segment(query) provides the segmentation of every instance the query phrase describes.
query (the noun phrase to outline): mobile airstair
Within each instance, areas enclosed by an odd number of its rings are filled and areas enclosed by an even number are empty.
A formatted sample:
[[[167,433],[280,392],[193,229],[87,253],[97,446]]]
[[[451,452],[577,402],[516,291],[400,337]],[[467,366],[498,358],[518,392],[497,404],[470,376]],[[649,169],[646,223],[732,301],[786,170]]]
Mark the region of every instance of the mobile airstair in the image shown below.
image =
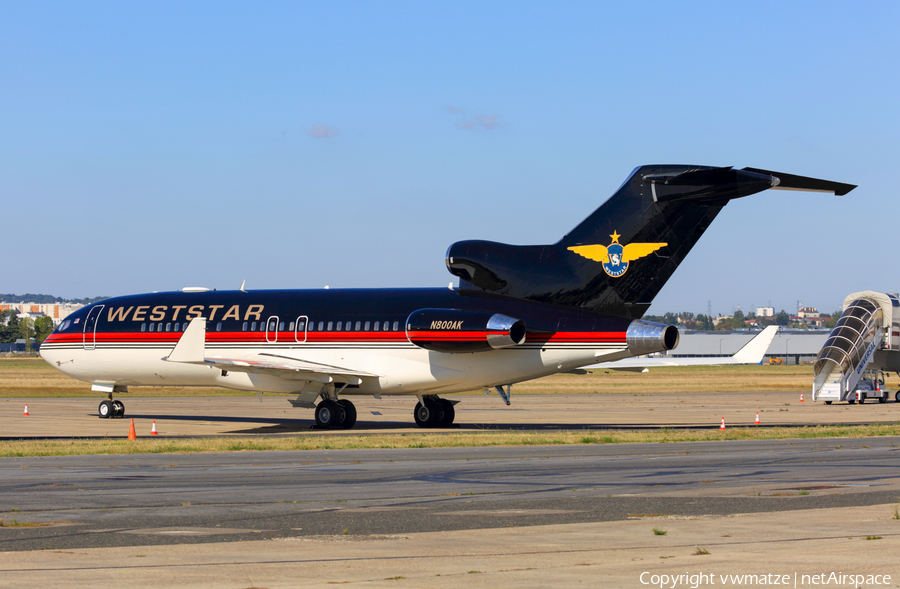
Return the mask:
[[[900,329],[893,322],[895,314],[900,316],[894,309],[900,306],[896,296],[868,291],[850,294],[844,301],[842,315],[820,351],[814,364],[815,377],[812,394],[813,401],[823,401],[829,404],[835,401],[845,401],[854,402],[865,397],[858,397],[857,386],[868,370],[882,367],[884,356],[878,352],[900,350]]]

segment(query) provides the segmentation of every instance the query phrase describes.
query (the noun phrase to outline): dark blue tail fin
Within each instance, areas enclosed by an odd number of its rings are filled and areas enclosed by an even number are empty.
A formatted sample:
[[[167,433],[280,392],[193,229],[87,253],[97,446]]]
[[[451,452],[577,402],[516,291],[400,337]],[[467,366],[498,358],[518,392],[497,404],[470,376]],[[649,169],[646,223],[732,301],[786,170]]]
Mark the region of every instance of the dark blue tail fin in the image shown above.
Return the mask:
[[[675,270],[729,200],[746,196],[771,188],[824,191],[843,195],[856,186],[751,168],[742,169],[673,165],[655,165],[638,167],[613,196],[556,244],[539,246],[516,246],[484,241],[464,241],[453,244],[448,250],[446,263],[450,272],[461,279],[461,288],[472,288],[507,296],[640,318]]]

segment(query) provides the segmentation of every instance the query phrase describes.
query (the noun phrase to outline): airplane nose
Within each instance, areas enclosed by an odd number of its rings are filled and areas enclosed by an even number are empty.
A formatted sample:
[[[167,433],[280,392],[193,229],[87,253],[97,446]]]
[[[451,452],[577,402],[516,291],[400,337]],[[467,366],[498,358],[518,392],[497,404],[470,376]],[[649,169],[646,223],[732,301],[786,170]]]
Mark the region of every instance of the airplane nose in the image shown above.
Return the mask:
[[[46,349],[42,347],[39,351],[40,357],[46,362],[62,372],[67,374],[66,370],[63,369],[63,359],[61,355],[62,353],[60,350]]]

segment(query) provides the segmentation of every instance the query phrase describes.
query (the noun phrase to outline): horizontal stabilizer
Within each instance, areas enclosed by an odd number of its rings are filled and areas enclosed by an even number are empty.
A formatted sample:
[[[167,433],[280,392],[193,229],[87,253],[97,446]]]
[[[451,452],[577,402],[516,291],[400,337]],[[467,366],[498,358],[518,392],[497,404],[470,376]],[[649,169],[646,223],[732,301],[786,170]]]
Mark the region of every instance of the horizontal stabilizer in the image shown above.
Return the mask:
[[[772,176],[778,179],[778,184],[772,187],[775,189],[824,192],[833,193],[839,196],[845,195],[857,187],[856,185],[848,184],[801,176],[753,168],[743,168],[744,171]]]
[[[743,181],[750,181],[768,183],[772,181],[768,174],[757,174],[749,169],[737,170],[730,166],[724,167],[708,167],[691,169],[676,173],[660,174],[651,174],[643,177],[644,182],[660,183],[670,186],[708,186],[734,184]],[[750,175],[745,172],[751,171]]]

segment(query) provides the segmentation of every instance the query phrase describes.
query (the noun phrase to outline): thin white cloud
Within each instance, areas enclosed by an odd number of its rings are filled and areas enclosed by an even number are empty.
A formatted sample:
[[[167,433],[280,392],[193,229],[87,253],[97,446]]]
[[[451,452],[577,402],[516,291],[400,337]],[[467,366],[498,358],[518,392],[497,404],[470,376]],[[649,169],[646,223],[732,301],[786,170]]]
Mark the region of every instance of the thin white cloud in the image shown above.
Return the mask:
[[[319,138],[330,138],[338,135],[338,130],[334,127],[323,124],[316,124],[309,129],[307,133],[310,137]]]
[[[473,115],[475,119],[466,119],[459,122],[455,125],[457,128],[465,130],[470,130],[478,128],[489,129],[487,130],[494,129],[502,125],[499,121],[500,117],[496,115]]]
[[[475,118],[482,127],[489,129],[495,128],[499,125],[497,116],[492,114],[492,115],[483,116],[475,115]]]
[[[500,121],[500,116],[495,114],[485,115],[480,115],[476,113],[467,113],[467,109],[454,106],[450,104],[446,104],[444,108],[448,112],[454,115],[463,115],[457,117],[457,121],[455,127],[462,130],[472,130],[478,128],[490,130],[504,125]]]

